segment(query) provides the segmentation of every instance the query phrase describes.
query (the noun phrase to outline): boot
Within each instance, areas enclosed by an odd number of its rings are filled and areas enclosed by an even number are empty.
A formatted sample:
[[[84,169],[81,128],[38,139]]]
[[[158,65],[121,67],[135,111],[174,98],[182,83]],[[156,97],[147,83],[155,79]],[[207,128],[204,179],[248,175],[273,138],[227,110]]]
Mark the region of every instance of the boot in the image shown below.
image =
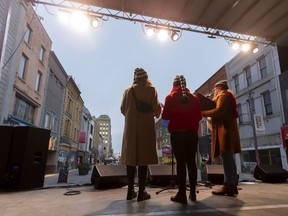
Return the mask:
[[[181,192],[180,190],[176,195],[171,197],[171,199],[170,197],[171,201],[176,202],[183,204],[187,204],[187,202],[186,191]]]
[[[146,185],[147,169],[149,167],[145,166],[139,166],[138,169],[138,181],[139,189],[138,194],[137,201],[141,201],[146,200],[151,198],[151,195],[145,191]]]
[[[134,190],[134,183],[136,167],[131,166],[127,166],[127,178],[128,186],[127,195],[126,199],[129,200],[131,200],[137,197],[137,193]]]
[[[189,198],[192,202],[196,202],[196,187],[194,186],[191,187],[190,185],[190,191]]]
[[[213,195],[220,195],[225,196],[223,195],[231,196],[235,196],[234,193],[234,185],[232,184],[224,184],[223,187],[217,190],[213,191],[212,192]]]
[[[140,191],[139,190],[137,199],[138,203],[139,201],[143,201],[151,198],[151,195],[145,191]]]
[[[232,187],[231,185],[234,195],[238,195],[238,186],[237,188],[238,184],[238,181],[236,184],[232,184]],[[228,186],[228,184],[226,183],[223,184]]]
[[[137,192],[136,192],[133,190],[128,190],[127,193],[127,198],[125,199],[130,200],[131,200],[137,197]]]

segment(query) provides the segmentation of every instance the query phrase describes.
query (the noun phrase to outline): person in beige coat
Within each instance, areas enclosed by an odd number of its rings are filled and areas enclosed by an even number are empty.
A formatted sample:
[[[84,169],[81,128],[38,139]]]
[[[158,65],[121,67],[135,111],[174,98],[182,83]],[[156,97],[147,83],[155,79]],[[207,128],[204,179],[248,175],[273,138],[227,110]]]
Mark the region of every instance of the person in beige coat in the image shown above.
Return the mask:
[[[211,132],[212,139],[211,150],[212,156],[212,160],[220,155],[223,163],[224,173],[224,184],[222,188],[218,190],[211,192],[215,195],[223,195],[234,196],[238,194],[237,186],[238,178],[236,166],[234,158],[234,154],[239,153],[241,149],[239,133],[237,122],[238,114],[235,97],[232,94],[228,89],[227,80],[221,80],[214,85],[214,96],[213,100],[216,104],[216,107],[214,109],[202,111],[202,116],[207,117],[212,117],[212,134]]]
[[[150,194],[145,191],[148,164],[158,164],[155,124],[154,117],[159,117],[161,110],[161,106],[159,101],[157,92],[155,88],[148,79],[148,76],[145,70],[141,68],[136,68],[134,74],[134,80],[133,85],[125,90],[123,95],[121,107],[121,112],[125,117],[125,121],[122,145],[121,157],[121,161],[127,168],[127,179],[128,183],[127,200],[131,200],[137,197],[137,201],[142,201],[151,198]],[[135,96],[139,100],[151,104],[151,110],[147,113],[143,113],[136,108]],[[136,169],[138,166],[138,184],[139,188],[138,195],[134,190],[134,181]],[[133,90],[135,95],[133,95],[132,89]]]

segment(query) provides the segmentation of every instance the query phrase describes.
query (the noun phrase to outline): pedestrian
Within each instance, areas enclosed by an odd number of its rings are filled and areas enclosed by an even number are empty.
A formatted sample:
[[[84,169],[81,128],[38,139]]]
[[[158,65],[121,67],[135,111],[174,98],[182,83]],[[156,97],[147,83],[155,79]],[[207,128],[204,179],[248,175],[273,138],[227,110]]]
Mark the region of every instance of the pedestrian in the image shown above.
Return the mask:
[[[125,117],[125,121],[122,145],[122,153],[121,158],[122,162],[127,168],[127,179],[128,183],[127,200],[131,200],[137,197],[137,201],[143,201],[151,198],[150,194],[145,191],[146,182],[148,165],[153,164],[158,164],[158,160],[156,139],[155,122],[154,117],[158,118],[161,113],[161,107],[156,89],[148,78],[147,72],[141,68],[136,68],[134,74],[134,80],[132,86],[126,89],[123,95],[121,107],[121,112]],[[138,110],[136,106],[136,100],[139,101],[146,102],[151,109],[145,112]],[[134,189],[134,183],[136,168],[138,172],[138,187],[139,185],[138,196]]]
[[[237,124],[238,112],[235,98],[229,89],[228,85],[226,80],[221,80],[214,85],[214,95],[213,100],[216,104],[216,107],[210,110],[206,110],[202,111],[202,116],[207,117],[212,117],[212,130],[211,134],[212,138],[211,148],[212,160],[219,156],[221,157],[224,170],[224,183],[223,187],[219,189],[211,192],[215,195],[223,195],[234,196],[238,194],[237,184],[238,180],[237,170],[234,158],[234,154],[241,152],[239,132]]]
[[[190,193],[189,197],[191,201],[196,201],[196,192],[197,176],[196,157],[198,138],[199,121],[202,119],[199,99],[193,94],[189,90],[186,86],[186,81],[183,75],[178,75],[174,78],[172,91],[166,97],[162,115],[162,119],[169,120],[168,129],[170,133],[172,151],[176,158],[177,178],[179,187],[177,195],[171,197],[171,201],[187,204],[186,187],[186,165],[187,165],[190,189]]]

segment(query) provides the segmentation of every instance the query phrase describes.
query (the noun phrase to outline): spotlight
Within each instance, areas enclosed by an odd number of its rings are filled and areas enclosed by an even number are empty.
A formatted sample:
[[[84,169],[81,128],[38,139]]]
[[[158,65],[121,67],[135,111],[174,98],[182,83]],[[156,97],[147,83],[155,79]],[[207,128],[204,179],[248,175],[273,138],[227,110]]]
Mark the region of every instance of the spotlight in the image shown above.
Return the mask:
[[[92,17],[90,21],[90,25],[94,28],[100,27],[99,26],[99,22],[97,18],[93,17]]]
[[[146,32],[147,36],[151,37],[151,35],[152,37],[154,33],[154,29],[151,27],[147,27]]]
[[[248,43],[243,43],[241,46],[241,50],[245,52],[249,51],[251,49],[251,45]]]
[[[254,54],[258,52],[259,50],[258,46],[259,45],[255,44],[252,49],[252,53],[254,53]]]
[[[238,50],[240,47],[240,42],[238,41],[233,41],[232,43],[232,47],[234,50]]]
[[[172,31],[171,35],[171,39],[174,41],[176,41],[180,38],[177,32],[176,31]]]
[[[161,41],[163,41],[167,40],[167,39],[169,35],[168,36],[168,31],[165,29],[160,29],[159,32],[158,36]]]

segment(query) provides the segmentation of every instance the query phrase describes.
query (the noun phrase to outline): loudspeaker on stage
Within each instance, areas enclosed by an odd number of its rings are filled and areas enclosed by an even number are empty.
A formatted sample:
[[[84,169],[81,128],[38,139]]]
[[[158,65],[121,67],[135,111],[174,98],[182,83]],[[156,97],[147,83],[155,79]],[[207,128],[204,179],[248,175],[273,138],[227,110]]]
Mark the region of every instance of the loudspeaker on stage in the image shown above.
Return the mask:
[[[95,165],[93,168],[92,174],[90,179],[92,184],[93,184],[95,189],[106,189],[117,188],[122,187],[127,185],[127,173],[126,166],[122,165]]]
[[[162,186],[164,187],[169,185],[171,181],[174,181],[176,184],[177,178],[176,179],[177,174],[176,168],[174,165],[172,174],[172,165],[149,165],[148,168],[148,183],[152,185],[158,186]]]
[[[282,183],[286,181],[288,177],[288,171],[285,170],[281,168],[270,165],[258,165],[255,167],[254,174],[254,178],[263,182],[272,183]]]

